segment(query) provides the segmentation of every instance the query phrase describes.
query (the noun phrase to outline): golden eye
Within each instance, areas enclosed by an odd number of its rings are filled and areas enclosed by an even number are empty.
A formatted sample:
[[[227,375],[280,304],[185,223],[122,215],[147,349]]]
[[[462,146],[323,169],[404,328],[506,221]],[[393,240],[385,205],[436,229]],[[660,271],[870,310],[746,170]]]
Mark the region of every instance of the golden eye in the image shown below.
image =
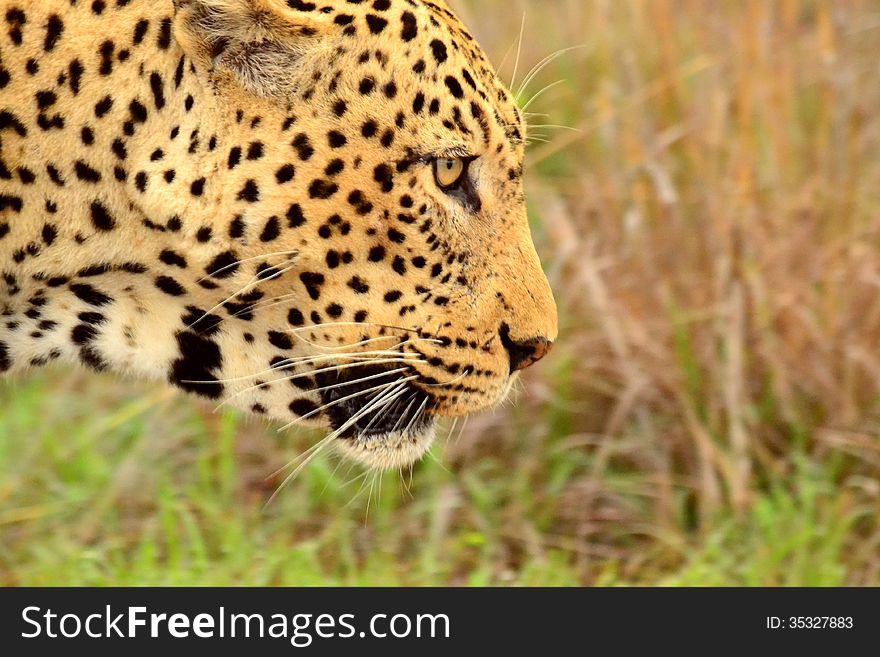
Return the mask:
[[[459,187],[465,178],[470,161],[462,158],[454,158],[452,159],[438,159],[434,160],[434,169],[435,181],[440,188],[446,191]]]

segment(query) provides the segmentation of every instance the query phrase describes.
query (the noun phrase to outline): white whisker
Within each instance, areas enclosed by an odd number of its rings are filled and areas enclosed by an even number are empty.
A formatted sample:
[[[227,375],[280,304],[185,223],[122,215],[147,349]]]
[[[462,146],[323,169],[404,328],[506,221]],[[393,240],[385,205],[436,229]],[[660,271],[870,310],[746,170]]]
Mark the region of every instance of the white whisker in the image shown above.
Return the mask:
[[[383,418],[396,407],[400,402],[401,397],[406,394],[406,390],[404,389],[395,395],[394,404],[389,403],[378,413],[374,415],[374,416],[363,430],[365,434],[372,428],[372,426]]]
[[[371,471],[369,490],[366,508],[365,513],[364,524],[367,525],[368,524],[370,508],[371,508],[372,498],[374,488],[377,476],[375,471]]]
[[[459,417],[455,417],[447,433],[445,443],[448,444],[457,426],[460,419]]]
[[[319,349],[331,351],[335,351],[347,349],[351,349],[368,345],[373,343],[398,339],[398,337],[393,335],[384,336],[363,340],[359,342],[343,345],[332,346],[326,345],[321,345],[310,341],[298,334],[294,336],[309,346]],[[407,341],[396,344],[394,348],[403,346]]]
[[[254,275],[249,282],[236,292],[217,304],[207,311],[198,319],[186,327],[190,330],[201,321],[237,297],[249,291],[260,284],[269,280],[276,278],[293,269],[294,265],[288,267],[279,271],[271,277],[266,278],[262,278],[258,275]]]
[[[428,402],[429,398],[426,397],[423,401],[419,409],[410,421],[403,433],[408,434],[411,429],[418,420],[420,420],[423,415]]]
[[[521,109],[525,110],[529,107],[545,93],[550,90],[556,87],[565,82],[564,80],[559,80],[546,86],[539,91],[529,99]]]
[[[351,359],[358,362],[339,365],[336,369],[343,369],[360,365],[365,362],[385,363],[390,362],[402,362],[425,363],[417,354],[407,354],[402,352],[388,351],[372,351],[370,352],[356,352],[349,354],[331,354],[287,359],[280,361],[274,366],[250,375],[209,381],[203,380],[181,380],[185,383],[200,385],[215,385],[219,383],[228,384],[251,379],[277,372],[281,372],[294,367],[335,360]],[[390,361],[379,357],[389,356]],[[331,368],[323,371],[331,371],[335,368]],[[314,369],[311,373],[315,373]]]
[[[516,79],[518,72],[521,56],[524,37],[524,33],[526,18],[526,14],[524,11],[521,23],[521,27],[517,47],[516,57],[511,81],[510,88],[513,89],[516,83]]]
[[[378,405],[384,402],[384,398],[381,398],[364,407],[336,430],[331,433],[323,439],[312,449],[312,453],[293,470],[282,482],[266,503],[266,507],[276,498],[280,491],[296,478],[323,449],[339,436],[365,414],[370,412]],[[401,388],[405,383],[405,379],[401,383]]]
[[[262,254],[248,258],[238,260],[217,270],[211,272],[198,280],[200,282],[224,272],[234,267],[237,267],[245,263],[278,256],[287,256],[286,262],[289,263],[293,261],[300,253],[296,250],[287,251],[264,254]]]
[[[409,402],[403,413],[399,416],[392,429],[392,433],[396,432],[400,423],[408,414],[410,409],[417,398],[417,394],[413,393],[410,398]]]
[[[318,497],[322,498],[330,484],[336,476],[338,471],[344,462],[344,460],[340,458],[332,471],[320,493]]]
[[[421,386],[428,387],[445,387],[453,385],[461,381],[471,374],[472,370],[470,368],[466,368],[460,375],[448,382],[442,383],[435,383],[431,384],[427,383],[420,383]]]
[[[341,487],[346,487],[362,479],[365,480],[372,471],[365,469],[361,473],[344,483]],[[363,481],[361,486],[355,494],[349,501],[344,508],[348,508],[352,504],[353,504],[363,491],[364,486]]]
[[[294,471],[286,477],[269,498],[264,505],[264,509],[270,505],[280,493],[282,489],[295,479],[298,474],[321,452],[332,442],[334,437],[332,433],[317,443],[312,452],[300,465],[296,467]]]
[[[291,381],[301,378],[306,378],[317,374],[341,371],[357,367],[361,367],[365,365],[386,364],[396,364],[405,363],[409,366],[398,371],[407,371],[411,369],[410,365],[415,364],[427,364],[423,360],[403,359],[398,358],[392,359],[370,359],[364,359],[359,362],[323,368],[319,369],[274,379],[266,382],[247,387],[233,394],[223,401],[215,410],[215,412],[223,408],[239,397],[252,391],[261,389],[271,384]],[[317,391],[323,390],[318,387]],[[351,385],[349,384],[339,384],[342,385]]]
[[[464,419],[459,430],[458,434],[452,442],[456,443],[461,440],[469,420],[469,416],[464,418]]]
[[[341,368],[327,368],[323,370],[316,370],[287,377],[251,387],[236,393],[220,404],[215,411],[216,412],[231,402],[239,396],[251,391],[260,389],[271,383],[277,383],[294,380],[300,378],[308,377],[314,374],[329,371],[333,371]],[[310,392],[318,393],[327,391],[333,389],[355,385],[366,381],[409,371],[410,367],[406,367],[388,371],[351,381],[311,389]],[[351,365],[351,367],[363,365],[359,363]]]
[[[359,322],[329,322],[325,323],[289,329],[288,332],[293,332],[313,330],[318,329],[327,329],[339,327],[357,327],[370,326],[400,331],[408,333],[419,333],[418,329],[414,329],[391,325],[369,322],[357,323]]]
[[[538,124],[536,125],[530,125],[528,129],[552,129],[567,130],[572,132],[579,133],[583,132],[582,129],[564,125],[554,124]]]
[[[267,480],[274,478],[290,468],[295,466],[305,458],[311,454],[316,450],[320,449],[322,445],[330,439],[332,435],[328,435],[307,449],[301,454],[274,471],[265,478]]]
[[[541,73],[548,65],[563,55],[574,50],[589,48],[590,46],[586,44],[582,44],[561,49],[545,57],[536,64],[525,78],[515,93],[515,96],[518,100],[526,90],[535,77]],[[521,111],[525,111],[525,108],[521,108]]]
[[[292,300],[301,299],[301,294],[297,293],[291,293],[267,299],[262,299],[253,303],[230,315],[222,320],[236,318],[249,313],[252,313],[258,310],[262,310],[284,304]]]
[[[355,348],[376,342],[392,339],[400,339],[393,335],[376,337],[345,345],[334,345],[336,346],[323,345],[310,341],[296,333],[295,336],[306,344],[317,349],[329,350],[329,351]],[[440,341],[428,338],[407,338],[392,347],[394,348],[402,347],[408,344],[423,343],[442,344]],[[320,329],[320,327],[308,327],[311,328]]]
[[[437,465],[445,472],[450,475],[454,473],[435,455],[433,453],[433,449],[426,452],[427,457],[433,461]]]
[[[380,470],[378,480],[376,501],[376,505],[377,513],[381,508],[381,497],[383,480],[384,474],[384,470]]]
[[[280,428],[278,431],[282,432],[293,427],[302,422],[344,402],[361,397],[374,391],[386,389],[397,384],[407,383],[416,380],[418,376],[412,376],[393,382],[386,383],[351,394],[323,405]]]

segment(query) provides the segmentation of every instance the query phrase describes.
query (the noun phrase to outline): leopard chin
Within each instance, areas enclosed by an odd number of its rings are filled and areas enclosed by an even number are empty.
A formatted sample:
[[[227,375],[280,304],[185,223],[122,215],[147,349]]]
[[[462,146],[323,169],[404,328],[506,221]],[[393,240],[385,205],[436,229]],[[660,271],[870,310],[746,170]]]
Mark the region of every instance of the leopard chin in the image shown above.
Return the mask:
[[[429,418],[410,429],[380,434],[358,434],[349,438],[336,440],[336,448],[344,457],[374,470],[387,471],[404,469],[411,466],[422,459],[429,451],[436,437],[436,420]]]

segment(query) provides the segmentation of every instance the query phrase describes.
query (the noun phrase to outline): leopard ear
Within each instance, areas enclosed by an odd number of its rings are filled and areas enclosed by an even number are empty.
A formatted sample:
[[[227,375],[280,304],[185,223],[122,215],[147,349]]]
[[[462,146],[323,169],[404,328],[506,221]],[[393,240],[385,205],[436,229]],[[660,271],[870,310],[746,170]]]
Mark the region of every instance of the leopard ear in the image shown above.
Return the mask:
[[[196,61],[210,70],[231,73],[246,90],[264,97],[287,95],[296,88],[298,79],[298,62],[319,48],[322,34],[326,32],[328,25],[318,10],[292,9],[281,0],[174,0],[176,38],[186,53]]]

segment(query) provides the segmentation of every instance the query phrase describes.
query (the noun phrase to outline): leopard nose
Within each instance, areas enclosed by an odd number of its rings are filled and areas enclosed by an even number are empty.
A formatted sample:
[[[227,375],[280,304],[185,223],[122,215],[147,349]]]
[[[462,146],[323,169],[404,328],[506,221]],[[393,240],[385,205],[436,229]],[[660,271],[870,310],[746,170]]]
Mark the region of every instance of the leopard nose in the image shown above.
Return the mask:
[[[509,355],[510,369],[511,374],[529,367],[538,362],[548,354],[554,345],[551,341],[543,337],[536,337],[525,340],[515,340],[511,338],[509,326],[503,324],[499,332],[502,343]]]

